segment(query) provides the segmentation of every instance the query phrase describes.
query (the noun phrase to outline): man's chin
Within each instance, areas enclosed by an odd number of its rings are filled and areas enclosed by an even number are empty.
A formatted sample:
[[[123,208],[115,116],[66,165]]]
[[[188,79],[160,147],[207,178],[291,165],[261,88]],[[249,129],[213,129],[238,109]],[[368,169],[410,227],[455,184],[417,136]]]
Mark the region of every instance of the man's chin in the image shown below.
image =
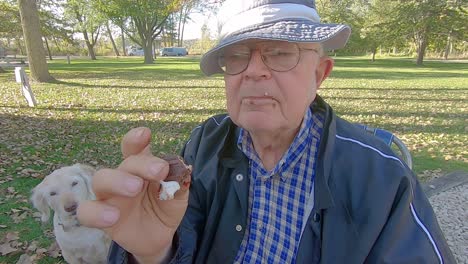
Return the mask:
[[[237,125],[245,129],[251,133],[264,132],[262,133],[269,132],[276,132],[283,125],[280,119],[280,113],[273,112],[269,111],[249,111],[240,114],[237,120],[232,119]]]
[[[276,132],[277,128],[273,126],[271,122],[267,122],[266,120],[249,120],[251,121],[242,122],[244,123],[240,126],[242,127],[250,133],[257,134],[268,133],[272,133]]]

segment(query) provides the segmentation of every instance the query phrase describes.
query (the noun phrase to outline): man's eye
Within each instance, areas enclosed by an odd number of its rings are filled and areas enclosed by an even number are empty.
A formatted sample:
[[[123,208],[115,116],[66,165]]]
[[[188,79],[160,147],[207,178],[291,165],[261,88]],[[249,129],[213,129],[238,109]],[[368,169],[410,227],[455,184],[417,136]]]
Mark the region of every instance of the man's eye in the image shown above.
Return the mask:
[[[52,196],[55,196],[57,193],[53,191],[49,193],[51,197]]]
[[[71,184],[72,187],[77,185],[78,183],[79,182],[76,181],[72,182],[72,186]]]
[[[271,49],[273,50],[268,50],[263,53],[264,56],[289,56],[293,54],[290,51],[278,49]]]
[[[228,55],[228,59],[235,60],[244,59],[249,57],[249,54],[241,53],[235,53]]]

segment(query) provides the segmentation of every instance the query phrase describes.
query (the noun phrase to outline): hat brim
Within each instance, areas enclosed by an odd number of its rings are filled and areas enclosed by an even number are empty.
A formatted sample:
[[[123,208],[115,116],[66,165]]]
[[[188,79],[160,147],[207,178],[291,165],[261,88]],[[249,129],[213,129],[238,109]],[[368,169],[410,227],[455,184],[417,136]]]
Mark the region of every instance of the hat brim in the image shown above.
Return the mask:
[[[321,43],[325,50],[332,50],[344,47],[351,33],[351,27],[341,24],[328,24],[316,23],[309,20],[288,20],[286,21],[279,21],[252,27],[234,33],[224,37],[216,46],[203,55],[200,63],[200,67],[203,73],[208,76],[218,73],[224,73],[218,63],[218,56],[220,51],[227,46],[243,41],[251,39],[276,40],[283,41],[298,42]]]

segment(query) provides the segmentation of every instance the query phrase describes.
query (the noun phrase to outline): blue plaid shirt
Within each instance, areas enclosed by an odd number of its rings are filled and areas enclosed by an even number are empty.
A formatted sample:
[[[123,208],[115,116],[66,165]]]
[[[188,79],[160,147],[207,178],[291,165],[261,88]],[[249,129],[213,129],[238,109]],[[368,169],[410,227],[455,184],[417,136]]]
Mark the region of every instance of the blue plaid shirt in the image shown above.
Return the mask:
[[[238,146],[249,159],[249,173],[251,178],[250,182],[249,197],[248,226],[234,263],[294,263],[302,233],[303,222],[306,215],[306,205],[312,191],[321,132],[323,127],[323,116],[308,109],[306,113],[298,133],[287,151],[272,171],[267,171],[264,167],[253,146],[252,140],[248,132],[242,129],[237,142]]]

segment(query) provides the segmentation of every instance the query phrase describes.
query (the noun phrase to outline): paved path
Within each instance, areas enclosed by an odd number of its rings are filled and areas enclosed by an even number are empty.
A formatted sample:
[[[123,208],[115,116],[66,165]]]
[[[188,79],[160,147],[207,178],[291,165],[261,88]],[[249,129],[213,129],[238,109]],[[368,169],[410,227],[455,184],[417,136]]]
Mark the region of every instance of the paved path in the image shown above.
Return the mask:
[[[464,172],[456,172],[430,182],[424,186],[425,191],[428,196],[430,201],[437,216],[441,228],[445,234],[448,243],[458,264],[468,264],[468,173]]]

